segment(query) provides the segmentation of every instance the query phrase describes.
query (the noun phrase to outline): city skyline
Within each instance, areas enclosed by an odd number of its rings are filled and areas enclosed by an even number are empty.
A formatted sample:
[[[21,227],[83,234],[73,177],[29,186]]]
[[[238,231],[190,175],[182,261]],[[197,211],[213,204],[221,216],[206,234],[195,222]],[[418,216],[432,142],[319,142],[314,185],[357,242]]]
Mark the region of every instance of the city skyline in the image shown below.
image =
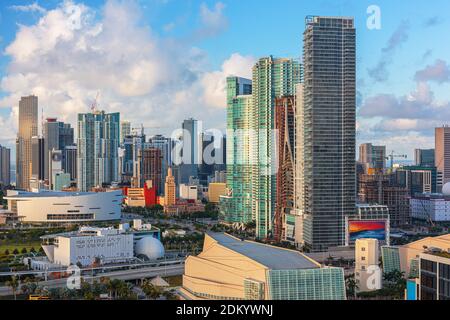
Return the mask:
[[[301,39],[305,16],[312,14],[354,16],[357,30],[357,143],[371,142],[377,145],[386,145],[387,153],[391,150],[408,155],[409,160],[413,159],[414,147],[432,148],[434,140],[434,128],[445,124],[449,74],[445,53],[448,45],[439,41],[438,31],[445,28],[449,21],[440,14],[447,3],[432,7],[417,1],[412,4],[393,4],[383,0],[376,3],[381,11],[381,30],[368,30],[367,25],[369,1],[337,1],[314,4],[303,1],[284,1],[298,17],[270,27],[255,25],[268,32],[266,40],[253,32],[240,34],[236,29],[243,26],[242,15],[252,8],[251,1],[244,4],[225,1],[192,1],[178,5],[173,1],[147,1],[67,1],[63,4],[59,1],[7,1],[0,9],[2,29],[0,47],[4,53],[0,58],[0,121],[4,128],[1,144],[11,148],[14,158],[14,141],[17,130],[17,108],[20,97],[35,94],[40,98],[39,114],[43,108],[45,117],[56,117],[75,126],[76,113],[87,113],[97,93],[100,92],[100,108],[108,112],[121,112],[124,120],[151,127],[157,126],[162,129],[151,129],[148,135],[160,133],[168,134],[185,119],[192,117],[205,122],[205,128],[226,129],[225,90],[226,76],[234,75],[250,78],[252,66],[257,59],[266,56],[299,58],[302,51]],[[81,25],[72,30],[60,24],[71,4],[80,9]],[[61,58],[69,50],[76,50],[69,56],[72,64],[79,65],[65,75],[61,71],[71,67]],[[99,48],[111,51],[106,60],[100,51],[85,51],[87,46],[95,44]],[[113,31],[117,42],[127,38],[127,46],[105,43]],[[273,5],[258,9],[261,16],[268,18]],[[79,64],[86,62],[87,54],[96,68],[87,69]],[[52,31],[57,31],[48,41],[42,41],[43,34]],[[134,62],[122,60],[122,69],[116,66],[122,57],[128,57]],[[146,76],[139,72],[142,68],[155,71]],[[411,19],[414,12],[421,12],[420,19]],[[171,24],[184,13],[187,17]],[[129,107],[137,111],[125,115]],[[232,37],[237,41],[243,37],[248,40],[230,42]],[[164,72],[158,72],[160,66],[167,67]],[[141,43],[141,51],[135,49],[137,43]],[[122,77],[124,81],[115,81],[114,77]],[[113,26],[110,21],[119,18]],[[414,49],[420,41],[420,50]],[[278,32],[279,37],[270,37]],[[185,31],[183,25],[190,25]]]

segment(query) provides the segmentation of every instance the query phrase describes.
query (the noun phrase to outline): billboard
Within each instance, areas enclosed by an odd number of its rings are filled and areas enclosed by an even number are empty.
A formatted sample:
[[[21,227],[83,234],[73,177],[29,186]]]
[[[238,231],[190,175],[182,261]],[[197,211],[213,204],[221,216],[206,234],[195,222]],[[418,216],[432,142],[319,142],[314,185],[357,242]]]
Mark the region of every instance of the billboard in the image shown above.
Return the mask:
[[[382,241],[386,241],[386,221],[382,220],[356,220],[354,221],[349,221],[348,224],[349,237],[350,241],[354,241],[361,238],[369,238],[376,239]]]

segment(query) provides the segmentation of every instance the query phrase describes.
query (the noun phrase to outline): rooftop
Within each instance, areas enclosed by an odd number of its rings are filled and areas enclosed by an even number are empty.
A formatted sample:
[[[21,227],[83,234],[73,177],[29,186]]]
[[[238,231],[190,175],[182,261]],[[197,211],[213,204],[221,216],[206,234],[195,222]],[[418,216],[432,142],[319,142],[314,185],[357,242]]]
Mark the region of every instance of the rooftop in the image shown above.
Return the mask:
[[[7,195],[4,199],[13,198],[33,198],[56,197],[71,197],[89,195],[95,194],[97,192],[77,192],[55,191],[49,191],[45,190],[37,192],[33,192],[14,190],[8,190]],[[123,191],[117,190],[110,190],[113,191],[118,191],[122,192]]]
[[[216,240],[218,244],[243,255],[273,270],[310,269],[319,268],[321,265],[297,251],[282,248],[245,240],[243,241],[225,233],[208,233],[209,236]]]

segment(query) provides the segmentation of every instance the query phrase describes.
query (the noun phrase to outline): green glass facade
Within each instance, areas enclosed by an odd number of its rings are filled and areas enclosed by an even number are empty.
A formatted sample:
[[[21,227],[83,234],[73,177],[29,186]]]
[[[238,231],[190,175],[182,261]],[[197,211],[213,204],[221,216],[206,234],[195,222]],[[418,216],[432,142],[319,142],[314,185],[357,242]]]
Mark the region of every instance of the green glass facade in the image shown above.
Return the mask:
[[[227,188],[229,191],[229,196],[222,196],[220,199],[220,217],[223,222],[234,224],[244,224],[253,220],[251,206],[251,178],[252,168],[250,160],[251,148],[251,110],[253,106],[251,91],[252,89],[251,80],[237,77],[229,77],[227,80],[227,160]]]
[[[252,125],[256,133],[256,138],[253,143],[252,161],[255,165],[252,175],[252,196],[253,200],[252,207],[252,214],[255,218],[256,222],[256,237],[261,238],[270,237],[272,233],[274,212],[275,213],[277,163],[276,162],[276,136],[274,131],[275,115],[275,98],[278,97],[295,95],[295,85],[301,82],[301,66],[298,61],[291,59],[276,59],[271,56],[259,59],[253,68],[253,87],[252,94],[253,98]]]
[[[267,271],[267,280],[269,300],[346,300],[345,282],[344,277],[344,272],[342,268],[318,268],[316,269],[278,270],[271,270]]]
[[[400,271],[401,270],[399,249],[398,247],[386,246],[382,246],[381,249],[382,256],[383,272],[385,273],[389,273],[396,270]]]

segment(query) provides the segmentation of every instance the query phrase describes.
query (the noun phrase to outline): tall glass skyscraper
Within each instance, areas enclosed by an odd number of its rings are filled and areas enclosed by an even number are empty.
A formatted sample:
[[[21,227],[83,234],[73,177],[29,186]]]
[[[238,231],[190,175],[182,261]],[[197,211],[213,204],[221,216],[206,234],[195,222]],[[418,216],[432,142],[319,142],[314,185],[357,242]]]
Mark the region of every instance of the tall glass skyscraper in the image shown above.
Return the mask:
[[[78,114],[77,168],[78,189],[81,191],[90,191],[91,187],[101,186],[118,180],[118,155],[120,123],[120,113],[110,113],[108,114],[103,111],[95,111],[92,113]]]
[[[234,224],[243,225],[253,220],[251,205],[251,195],[252,169],[250,160],[251,154],[251,126],[252,124],[251,119],[253,106],[252,89],[252,82],[248,79],[236,77],[229,77],[227,80],[227,149],[226,157],[227,169],[227,187],[229,191],[229,195],[220,197],[220,216],[223,221],[230,224]]]
[[[355,80],[356,64],[355,60],[356,38],[353,18],[337,17],[307,17],[304,35],[304,74],[303,101],[297,105],[296,112],[300,113],[300,130],[297,134],[302,145],[296,161],[301,163],[303,178],[302,188],[296,188],[296,192],[303,192],[302,196],[295,196],[302,201],[296,204],[299,213],[303,215],[303,240],[305,247],[313,251],[324,251],[330,247],[344,245],[345,235],[345,215],[355,213],[356,184],[355,163]]]
[[[19,128],[16,143],[16,188],[29,190],[30,186],[30,182],[32,166],[32,152],[31,139],[38,134],[38,97],[33,95],[25,97],[22,97],[19,103]]]
[[[255,164],[252,176],[252,213],[256,221],[256,234],[257,238],[265,238],[272,235],[273,219],[275,211],[276,193],[276,176],[278,169],[276,151],[275,116],[275,98],[294,95],[295,91],[296,85],[301,82],[301,66],[299,62],[293,59],[282,58],[278,60],[271,56],[260,59],[254,66],[253,71],[252,94],[253,98],[252,123],[251,127],[256,131],[257,138],[254,141],[251,161]]]

